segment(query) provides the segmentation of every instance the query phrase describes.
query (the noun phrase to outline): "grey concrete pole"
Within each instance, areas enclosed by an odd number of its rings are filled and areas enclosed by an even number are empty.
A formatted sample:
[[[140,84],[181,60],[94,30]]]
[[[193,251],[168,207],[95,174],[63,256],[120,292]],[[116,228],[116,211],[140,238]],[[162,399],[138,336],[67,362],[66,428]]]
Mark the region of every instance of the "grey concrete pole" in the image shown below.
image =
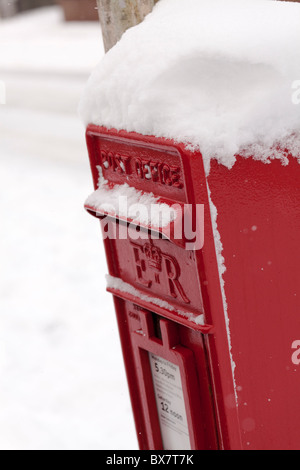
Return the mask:
[[[148,13],[150,13],[155,4],[159,0],[97,0],[101,25],[102,29],[105,50],[107,51],[116,44],[123,34],[127,29],[140,23]]]

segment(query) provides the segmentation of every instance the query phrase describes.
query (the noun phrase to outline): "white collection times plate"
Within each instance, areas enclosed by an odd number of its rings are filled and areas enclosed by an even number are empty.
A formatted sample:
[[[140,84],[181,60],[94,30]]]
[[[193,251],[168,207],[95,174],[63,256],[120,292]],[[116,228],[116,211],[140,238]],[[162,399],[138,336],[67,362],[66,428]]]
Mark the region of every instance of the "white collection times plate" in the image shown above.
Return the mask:
[[[153,380],[154,390],[160,425],[164,450],[191,450],[190,438],[187,419],[186,410],[183,391],[180,370],[178,366],[156,355],[149,353],[150,362]]]

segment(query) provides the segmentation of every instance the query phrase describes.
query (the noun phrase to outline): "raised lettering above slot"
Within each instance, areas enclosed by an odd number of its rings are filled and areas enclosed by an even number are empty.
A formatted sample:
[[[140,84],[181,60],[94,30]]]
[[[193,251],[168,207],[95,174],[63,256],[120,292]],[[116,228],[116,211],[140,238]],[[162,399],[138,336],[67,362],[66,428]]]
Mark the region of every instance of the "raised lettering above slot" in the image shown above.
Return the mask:
[[[94,178],[96,184],[98,176],[98,168],[101,167],[104,178],[108,181],[115,184],[127,184],[145,192],[150,192],[158,196],[180,202],[187,202],[186,197],[184,174],[181,156],[178,149],[169,146],[157,145],[145,142],[141,142],[103,135],[99,133],[89,132],[88,137],[89,145],[92,150],[92,156],[91,160]]]
[[[154,161],[147,159],[137,158],[126,155],[122,155],[118,153],[108,152],[102,150],[100,153],[101,157],[99,162],[103,172],[114,172],[125,177],[133,175],[141,180],[150,181],[168,186],[172,186],[179,189],[183,188],[182,175],[180,167],[176,166],[170,166],[169,164],[159,161]]]

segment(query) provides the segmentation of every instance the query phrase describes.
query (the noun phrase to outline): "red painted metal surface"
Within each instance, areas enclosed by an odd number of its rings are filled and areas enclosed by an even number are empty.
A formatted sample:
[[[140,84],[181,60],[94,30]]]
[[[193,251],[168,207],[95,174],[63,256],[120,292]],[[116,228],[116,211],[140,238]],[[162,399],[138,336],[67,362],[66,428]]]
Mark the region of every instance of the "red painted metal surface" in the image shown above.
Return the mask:
[[[173,238],[165,239],[158,227],[162,239],[135,240],[129,237],[133,228],[128,226],[128,239],[105,240],[108,268],[112,281],[109,288],[114,298],[133,409],[141,449],[162,449],[164,445],[148,354],[152,353],[178,366],[180,372],[187,416],[191,449],[300,449],[299,399],[299,370],[292,360],[292,344],[300,338],[300,298],[298,268],[300,261],[298,245],[300,226],[300,188],[298,184],[300,169],[296,159],[291,158],[288,167],[275,160],[269,165],[250,159],[239,158],[231,171],[213,161],[209,178],[205,177],[201,155],[188,152],[182,145],[162,139],[88,126],[87,140],[94,184],[97,188],[99,166],[110,185],[126,184],[164,199],[170,203],[204,205],[204,226],[205,240],[203,248],[191,253]],[[212,223],[208,189],[218,212],[218,228],[223,246],[226,269],[224,276],[226,300],[222,294]],[[101,222],[107,225],[125,224],[117,216]],[[95,215],[93,207],[86,208]]]
[[[283,166],[279,160],[268,165],[249,159],[239,158],[231,171],[214,163],[208,181],[214,203],[218,209],[218,225],[224,249],[226,272],[224,276],[232,343],[232,352],[236,365],[236,379],[238,398],[238,410],[243,449],[278,449],[291,450],[300,448],[300,404],[299,400],[300,368],[292,362],[292,342],[300,338],[300,301],[299,278],[300,254],[299,246],[300,232],[300,166],[295,158],[291,158],[288,166]]]

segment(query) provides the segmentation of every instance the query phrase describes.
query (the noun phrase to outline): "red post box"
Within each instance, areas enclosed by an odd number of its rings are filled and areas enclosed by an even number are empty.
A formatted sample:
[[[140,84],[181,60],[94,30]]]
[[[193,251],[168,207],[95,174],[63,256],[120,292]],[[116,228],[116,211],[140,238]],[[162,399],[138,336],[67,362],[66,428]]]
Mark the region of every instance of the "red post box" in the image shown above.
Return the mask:
[[[209,178],[205,175],[201,154],[190,152],[182,145],[163,139],[107,129],[91,125],[87,128],[87,141],[95,192],[87,201],[85,208],[101,220],[108,265],[108,291],[113,294],[139,445],[142,450],[227,449],[285,449],[300,448],[300,425],[298,419],[299,370],[291,360],[299,328],[300,296],[297,271],[300,263],[298,240],[300,217],[298,176],[300,169],[294,158],[287,167],[275,160],[271,165],[240,157],[231,171],[213,162]],[[161,211],[160,218],[134,214],[115,205],[122,194],[127,195],[131,202],[144,201],[146,205],[154,202]],[[197,240],[187,237],[181,229],[189,217],[195,225],[194,209],[199,207],[200,226],[196,224]]]

